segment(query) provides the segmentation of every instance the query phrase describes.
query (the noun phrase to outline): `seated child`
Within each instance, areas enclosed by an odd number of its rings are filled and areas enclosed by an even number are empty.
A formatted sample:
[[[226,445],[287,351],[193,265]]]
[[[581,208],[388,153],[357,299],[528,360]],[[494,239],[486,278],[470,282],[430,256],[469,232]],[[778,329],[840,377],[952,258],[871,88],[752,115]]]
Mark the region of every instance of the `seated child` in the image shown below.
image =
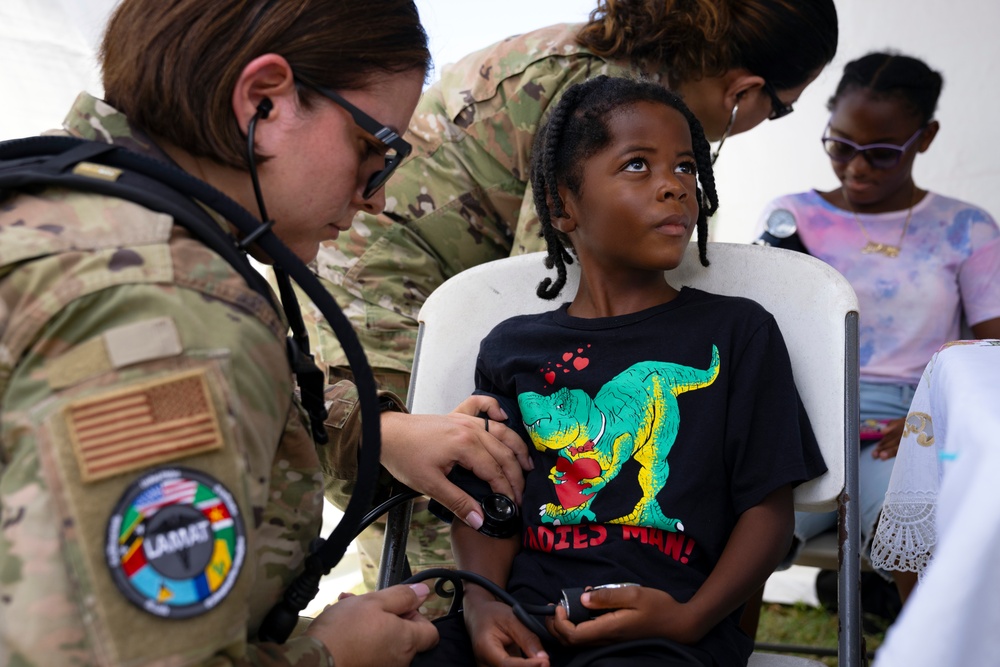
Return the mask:
[[[458,566],[491,579],[525,605],[558,603],[563,589],[630,581],[638,586],[596,590],[582,596],[585,608],[614,610],[574,625],[560,606],[546,624],[550,637],[537,637],[483,587],[466,585],[464,613],[437,621],[442,638],[436,650],[417,656],[414,665],[548,665],[589,664],[745,666],[753,643],[737,626],[742,606],[789,550],[793,523],[792,487],[825,472],[821,455],[801,412],[786,350],[774,318],[753,301],[668,285],[663,272],[679,265],[696,226],[701,262],[707,266],[707,218],[718,208],[707,141],[699,123],[677,96],[658,85],[626,79],[599,77],[568,89],[537,138],[533,153],[532,186],[548,249],[547,263],[559,273],[539,286],[540,297],[554,299],[565,284],[569,244],[581,266],[581,282],[573,301],[545,314],[514,317],[498,325],[482,343],[476,371],[477,392],[498,397],[514,426],[534,445],[534,470],[527,475],[522,506],[523,532],[509,539],[490,538],[454,521],[453,548]]]
[[[996,281],[1000,259],[1000,227],[983,208],[916,186],[913,171],[918,156],[930,149],[940,126],[934,117],[944,78],[920,59],[893,52],[873,52],[848,63],[828,105],[831,115],[822,135],[824,146],[841,186],[829,191],[814,190],[781,196],[767,205],[760,221],[784,220],[787,230],[795,229],[803,249],[832,266],[850,282],[858,296],[860,320],[860,415],[862,422],[859,481],[859,502],[864,556],[868,558],[912,398],[928,360],[941,345],[961,337],[960,321],[969,322],[974,338],[1000,337],[1000,293]],[[796,546],[782,567],[789,567],[804,541],[837,525],[836,513],[803,513],[796,516]],[[916,573],[892,571],[904,602],[916,580]],[[892,569],[894,562],[874,562]]]

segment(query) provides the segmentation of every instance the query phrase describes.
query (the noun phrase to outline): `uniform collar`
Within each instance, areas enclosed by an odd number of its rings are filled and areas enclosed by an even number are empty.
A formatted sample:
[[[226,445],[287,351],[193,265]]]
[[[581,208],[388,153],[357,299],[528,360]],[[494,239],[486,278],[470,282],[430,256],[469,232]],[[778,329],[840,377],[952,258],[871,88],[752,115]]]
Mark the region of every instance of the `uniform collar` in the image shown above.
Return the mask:
[[[145,133],[132,124],[124,114],[107,103],[85,92],[80,92],[63,122],[63,129],[73,136],[100,142],[121,146],[131,151],[172,164],[173,162]]]

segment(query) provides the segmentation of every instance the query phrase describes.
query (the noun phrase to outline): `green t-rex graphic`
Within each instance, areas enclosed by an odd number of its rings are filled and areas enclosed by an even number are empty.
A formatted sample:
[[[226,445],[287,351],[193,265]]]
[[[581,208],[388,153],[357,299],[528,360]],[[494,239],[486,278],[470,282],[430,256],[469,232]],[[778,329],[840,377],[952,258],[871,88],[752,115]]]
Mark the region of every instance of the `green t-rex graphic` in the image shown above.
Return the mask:
[[[542,522],[558,524],[570,524],[598,520],[590,506],[596,494],[619,473],[625,462],[634,458],[641,466],[638,479],[643,495],[632,511],[607,523],[649,526],[675,532],[685,530],[680,520],[665,517],[655,497],[664,486],[669,474],[667,458],[676,437],[680,421],[676,395],[711,385],[718,376],[720,365],[719,350],[713,344],[711,365],[702,370],[671,363],[655,362],[637,362],[605,384],[592,400],[583,390],[562,388],[548,396],[526,391],[518,397],[523,420],[537,450],[559,450],[558,464],[551,469],[549,478],[555,485],[561,504],[547,503],[539,509]]]

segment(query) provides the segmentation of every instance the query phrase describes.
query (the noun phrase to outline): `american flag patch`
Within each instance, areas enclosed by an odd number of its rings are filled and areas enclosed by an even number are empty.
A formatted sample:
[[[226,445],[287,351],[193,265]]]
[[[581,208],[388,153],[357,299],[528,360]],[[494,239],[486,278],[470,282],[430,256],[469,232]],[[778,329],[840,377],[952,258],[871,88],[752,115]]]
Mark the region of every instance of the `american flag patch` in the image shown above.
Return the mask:
[[[71,403],[65,410],[66,421],[84,482],[91,482],[128,471],[220,448],[223,442],[216,411],[209,394],[204,369],[174,374],[164,379],[140,384]]]

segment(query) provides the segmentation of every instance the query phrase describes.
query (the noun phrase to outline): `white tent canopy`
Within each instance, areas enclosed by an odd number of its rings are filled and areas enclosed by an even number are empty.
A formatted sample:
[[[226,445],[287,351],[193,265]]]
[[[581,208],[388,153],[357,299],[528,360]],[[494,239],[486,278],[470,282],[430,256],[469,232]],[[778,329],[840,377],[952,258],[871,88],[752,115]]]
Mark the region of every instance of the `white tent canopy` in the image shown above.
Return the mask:
[[[60,125],[65,114],[78,92],[84,89],[100,94],[101,89],[95,56],[101,30],[116,0],[5,0],[0,6],[0,86],[8,101],[0,112],[0,140],[35,134]]]

